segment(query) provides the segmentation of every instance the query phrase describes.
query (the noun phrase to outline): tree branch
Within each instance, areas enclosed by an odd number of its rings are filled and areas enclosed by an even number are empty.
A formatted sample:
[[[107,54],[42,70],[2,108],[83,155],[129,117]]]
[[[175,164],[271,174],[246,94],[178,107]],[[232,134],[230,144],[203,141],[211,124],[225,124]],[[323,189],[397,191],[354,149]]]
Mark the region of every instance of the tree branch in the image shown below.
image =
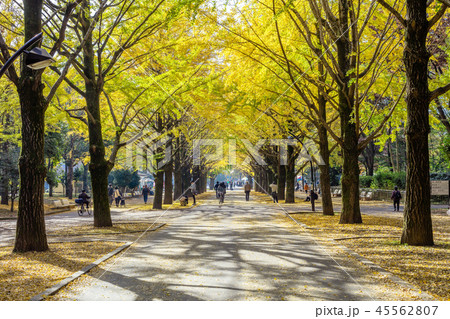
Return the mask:
[[[448,84],[442,87],[440,87],[436,89],[431,92],[430,93],[429,101],[431,102],[438,97],[444,94],[448,91],[450,90],[450,83],[448,83]]]
[[[404,19],[400,13],[387,3],[383,0],[377,0],[378,2],[379,3],[395,16],[400,23],[406,28],[407,26],[406,20]]]

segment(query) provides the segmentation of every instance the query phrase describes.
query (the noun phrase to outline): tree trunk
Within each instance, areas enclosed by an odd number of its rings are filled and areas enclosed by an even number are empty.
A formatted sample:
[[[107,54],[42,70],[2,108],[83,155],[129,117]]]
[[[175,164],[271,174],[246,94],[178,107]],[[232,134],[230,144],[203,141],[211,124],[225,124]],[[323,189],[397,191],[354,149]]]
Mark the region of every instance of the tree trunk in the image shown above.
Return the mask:
[[[215,182],[214,184],[215,178],[215,176],[211,177],[210,176],[210,181],[209,186],[210,190],[214,190]]]
[[[92,37],[92,33],[87,40],[83,52],[83,63],[84,73],[86,78],[85,82],[86,94],[85,98],[88,111],[90,113],[88,117],[89,145],[90,160],[89,169],[91,174],[94,209],[94,227],[108,227],[112,226],[109,202],[108,189],[108,176],[113,166],[105,159],[105,148],[103,140],[102,131],[100,107],[100,96],[103,83],[96,80],[95,57]],[[83,1],[83,5],[84,14],[81,14],[83,36],[86,36],[90,26],[91,21],[89,20],[90,6],[89,1]]]
[[[323,215],[334,215],[333,207],[331,190],[330,181],[329,158],[328,142],[326,139],[326,144],[321,142],[319,146],[322,159],[324,165],[319,165],[320,173],[320,181],[322,201],[322,205]],[[322,131],[319,135],[324,133]]]
[[[323,86],[319,84],[318,91],[318,98],[319,116],[321,117],[321,121],[319,121],[318,133],[319,139],[319,149],[321,158],[323,161],[323,165],[319,165],[320,173],[320,181],[322,201],[322,205],[323,215],[334,215],[331,191],[330,180],[329,162],[330,154],[328,143],[328,133],[326,128],[322,122],[327,120],[326,106],[326,102],[324,90]],[[325,75],[323,64],[319,62],[318,68],[320,75],[320,83],[325,83]]]
[[[49,184],[49,197],[53,197],[53,185],[51,184]],[[49,163],[50,162],[48,167],[50,171],[51,170],[53,169],[53,161],[49,159]]]
[[[287,152],[288,162],[286,168],[286,186],[285,203],[295,203],[295,187],[296,181],[295,166],[295,162],[297,157],[294,154],[294,150],[293,146],[289,145],[288,144]]]
[[[375,148],[375,144],[373,140],[371,141],[370,141],[366,148],[363,152],[364,163],[366,170],[366,175],[369,176],[373,176],[374,172],[375,152],[376,152]]]
[[[285,194],[286,176],[286,165],[279,165],[278,168],[278,192],[279,190],[278,199],[281,200],[285,200]]]
[[[43,93],[44,86],[41,81],[40,72],[31,70],[22,63],[22,72],[19,80],[18,91],[21,109],[22,127],[22,148],[19,163],[20,181],[19,205],[14,252],[37,251],[48,251],[44,217],[44,183],[46,175],[44,156],[44,133],[45,113],[47,106]],[[23,2],[24,8],[25,32],[25,42],[41,31],[42,0],[26,0]]]
[[[87,164],[83,164],[83,177],[82,175],[83,189],[85,189],[87,193],[88,192],[90,187],[89,188],[88,181],[88,173],[89,165]]]
[[[403,231],[400,243],[406,243],[410,245],[421,245],[426,246],[434,244],[433,237],[430,203],[430,189],[428,135],[430,131],[429,120],[428,62],[430,57],[426,47],[426,40],[428,32],[428,25],[426,7],[427,0],[407,0],[407,24],[403,60],[405,65],[407,85],[407,109],[406,142],[407,155],[406,198],[404,214]]]
[[[165,179],[164,188],[164,204],[172,204],[173,202],[173,182],[172,178],[173,174],[173,162],[171,161],[165,165],[164,170],[164,181]]]
[[[341,123],[341,133],[343,137],[343,161],[342,186],[342,203],[343,205],[339,223],[343,224],[362,223],[359,201],[359,171],[358,158],[359,154],[358,147],[358,136],[354,119],[354,96],[352,92],[354,91],[354,83],[349,86],[350,79],[348,74],[351,70],[350,61],[350,47],[351,45],[349,37],[348,19],[349,15],[349,3],[344,0],[340,0],[339,13],[339,24],[342,35],[336,42],[338,61],[340,71],[343,75],[339,84],[339,112]]]
[[[162,209],[163,195],[163,187],[164,171],[162,170],[158,170],[154,176],[155,189],[153,203],[153,209]]]
[[[342,202],[343,206],[339,224],[345,224],[362,223],[362,219],[360,211],[359,196],[359,174],[358,155],[356,133],[354,130],[354,124],[347,123],[348,130],[345,134],[343,151],[344,159],[342,179]]]
[[[178,137],[176,141],[177,141],[177,151],[174,158],[174,200],[178,200],[181,196],[183,192],[182,181],[182,172],[181,159],[183,148],[182,150],[182,145],[180,145],[180,138]]]
[[[73,136],[70,136],[70,143],[69,141],[70,148],[65,163],[66,171],[65,169],[66,175],[66,196],[70,199],[72,199],[73,195],[73,182],[74,178],[73,165],[73,157],[74,145]]]
[[[4,205],[8,205],[9,203],[8,188],[9,190],[9,178],[7,178],[7,176],[5,172],[3,172],[1,179],[1,204]]]

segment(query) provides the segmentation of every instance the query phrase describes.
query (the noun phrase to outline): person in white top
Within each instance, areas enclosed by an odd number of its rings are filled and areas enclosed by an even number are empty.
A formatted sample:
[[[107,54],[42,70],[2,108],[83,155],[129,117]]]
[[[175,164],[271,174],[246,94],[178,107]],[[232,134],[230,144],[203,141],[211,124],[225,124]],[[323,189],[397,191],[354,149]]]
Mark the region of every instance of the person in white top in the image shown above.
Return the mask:
[[[277,198],[278,187],[276,183],[274,182],[268,186],[271,188],[273,200],[274,202],[278,203],[278,196]]]
[[[196,203],[196,200],[195,195],[197,195],[196,185],[194,181],[192,181],[191,184],[190,188],[189,186],[193,199],[193,205],[197,204]]]

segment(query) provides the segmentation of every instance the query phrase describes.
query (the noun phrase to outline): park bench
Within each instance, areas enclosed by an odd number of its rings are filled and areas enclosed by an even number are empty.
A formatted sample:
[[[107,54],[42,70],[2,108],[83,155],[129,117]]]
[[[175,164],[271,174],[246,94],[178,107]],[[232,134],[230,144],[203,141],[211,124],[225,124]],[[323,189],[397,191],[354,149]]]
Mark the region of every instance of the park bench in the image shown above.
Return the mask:
[[[52,204],[53,206],[50,208],[52,212],[61,211],[65,211],[74,209],[76,206],[75,204],[71,204],[67,199],[63,199],[61,200],[54,200]]]
[[[364,198],[364,200],[368,201],[373,199],[373,192],[371,192],[369,191]]]

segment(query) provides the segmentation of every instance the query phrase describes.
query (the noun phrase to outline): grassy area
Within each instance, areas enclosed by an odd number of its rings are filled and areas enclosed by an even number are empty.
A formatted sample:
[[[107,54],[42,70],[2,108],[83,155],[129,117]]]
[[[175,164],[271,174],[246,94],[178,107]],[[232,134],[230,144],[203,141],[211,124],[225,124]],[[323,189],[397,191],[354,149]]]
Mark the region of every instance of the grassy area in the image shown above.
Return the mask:
[[[0,300],[28,300],[35,295],[40,293],[65,278],[109,252],[121,246],[123,243],[111,242],[99,242],[91,243],[82,242],[78,243],[58,243],[50,244],[50,251],[44,252],[11,253],[13,247],[6,247],[0,248]]]
[[[400,239],[402,227],[402,218],[392,218],[363,215],[363,224],[338,225],[339,215],[331,216],[325,216],[315,213],[291,215],[295,219],[311,227],[310,231],[316,236],[330,238],[351,249],[401,278],[442,300],[450,300],[450,270],[449,266],[450,256],[450,217],[445,215],[439,216],[433,216],[433,223],[435,246],[431,247],[419,247],[400,244]]]

